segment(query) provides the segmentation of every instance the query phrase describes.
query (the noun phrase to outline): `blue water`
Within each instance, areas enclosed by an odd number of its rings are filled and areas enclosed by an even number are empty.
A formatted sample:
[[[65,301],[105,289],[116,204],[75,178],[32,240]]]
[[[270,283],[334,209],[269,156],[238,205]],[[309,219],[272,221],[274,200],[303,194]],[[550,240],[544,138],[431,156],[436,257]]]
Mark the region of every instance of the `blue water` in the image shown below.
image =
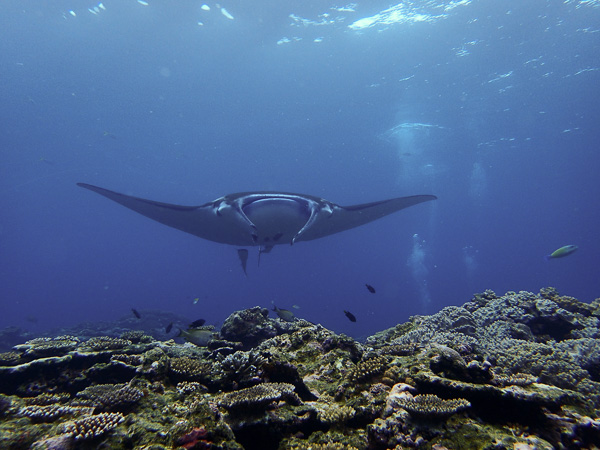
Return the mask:
[[[197,1],[107,0],[103,3],[81,0],[44,2],[5,0],[0,3],[0,327],[17,326],[34,332],[90,320],[115,320],[136,310],[160,309],[217,325],[234,310],[259,305],[285,308],[336,331],[360,337],[405,321],[410,315],[433,313],[445,306],[465,303],[473,293],[491,289],[499,293],[552,286],[586,302],[600,296],[600,179],[599,131],[600,103],[600,1],[433,1],[392,6],[386,0],[345,5],[333,2],[226,1],[205,11]],[[365,226],[318,240],[273,248],[257,268],[257,248],[251,248],[247,278],[241,270],[236,248],[203,240],[152,221],[74,184],[81,181],[132,195],[181,205],[199,205],[229,193],[256,190],[300,192],[348,205],[407,195],[436,194],[438,201],[417,205]],[[545,262],[543,256],[568,243],[580,246],[571,256]],[[352,324],[342,312],[349,309],[359,320]],[[376,287],[376,295],[366,291],[365,282]]]

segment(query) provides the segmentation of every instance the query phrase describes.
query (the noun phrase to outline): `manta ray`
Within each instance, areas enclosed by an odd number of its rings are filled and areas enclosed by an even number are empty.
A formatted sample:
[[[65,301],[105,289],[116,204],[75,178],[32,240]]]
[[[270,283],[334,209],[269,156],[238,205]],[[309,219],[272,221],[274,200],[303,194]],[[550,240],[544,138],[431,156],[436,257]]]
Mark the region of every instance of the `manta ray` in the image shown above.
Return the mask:
[[[261,254],[269,251],[276,245],[289,244],[321,238],[366,224],[403,209],[417,204],[436,199],[435,195],[415,195],[350,206],[341,206],[321,198],[308,195],[280,192],[249,192],[230,194],[199,206],[184,206],[159,202],[127,195],[84,183],[77,183],[78,186],[88,189],[106,197],[138,213],[163,224],[211,241],[238,246],[261,246]]]

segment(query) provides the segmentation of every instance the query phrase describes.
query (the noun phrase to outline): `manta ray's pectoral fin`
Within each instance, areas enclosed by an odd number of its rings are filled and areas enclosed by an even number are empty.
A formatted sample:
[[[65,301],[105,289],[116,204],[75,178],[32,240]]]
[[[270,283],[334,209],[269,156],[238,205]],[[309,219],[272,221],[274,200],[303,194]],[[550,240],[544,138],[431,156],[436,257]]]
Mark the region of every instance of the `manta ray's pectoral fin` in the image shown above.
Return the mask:
[[[437,199],[432,195],[415,195],[417,196],[401,197],[375,202],[344,207],[338,205],[332,204],[332,213],[324,215],[320,213],[314,217],[314,223],[303,228],[301,236],[296,236],[296,241],[306,241],[320,238],[364,225],[401,210],[417,204]]]
[[[324,215],[328,217],[333,213],[333,206],[328,202],[324,200],[321,200],[322,204],[319,204],[314,200],[309,201],[310,214],[309,218],[305,224],[296,234],[291,241],[290,245],[292,245],[316,222],[319,217]]]
[[[243,206],[240,198],[232,201],[226,197],[222,197],[213,204],[216,214],[221,217],[227,217],[239,223],[248,228],[250,236],[254,245],[258,240],[258,234],[256,225],[248,218],[242,207]]]
[[[216,242],[240,246],[249,246],[256,245],[255,239],[250,238],[252,233],[256,234],[253,227],[248,225],[248,221],[233,208],[223,208],[219,211],[221,204],[226,206],[229,202],[224,198],[199,206],[184,206],[159,202],[131,196],[84,183],[77,183],[77,185],[95,192],[136,212],[165,225],[178,229],[196,236]]]

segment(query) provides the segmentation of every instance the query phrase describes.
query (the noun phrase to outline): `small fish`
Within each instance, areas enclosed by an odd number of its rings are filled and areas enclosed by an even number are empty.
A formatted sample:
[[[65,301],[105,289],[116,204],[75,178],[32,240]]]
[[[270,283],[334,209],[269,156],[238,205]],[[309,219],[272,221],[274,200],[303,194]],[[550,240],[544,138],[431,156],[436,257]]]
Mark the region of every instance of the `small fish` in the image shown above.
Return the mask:
[[[137,310],[132,308],[131,310],[134,315],[137,319],[141,319],[141,315]]]
[[[193,299],[193,303],[194,305],[198,303],[200,299],[198,296],[197,298],[195,298]]]
[[[272,310],[276,312],[277,316],[282,320],[286,322],[292,322],[296,320],[294,313],[288,310],[278,308],[277,306],[273,305],[273,306]]]
[[[225,8],[221,8],[221,13],[227,18],[231,20],[234,20],[234,18]]]
[[[376,292],[375,288],[372,286],[368,284],[365,284],[366,287],[370,293],[375,294]]]
[[[237,250],[239,259],[240,259],[241,265],[245,275],[247,276],[247,271],[246,271],[248,256],[248,250],[246,249],[239,249]]]
[[[196,320],[189,325],[189,328],[197,328],[203,326],[206,321],[204,320],[206,319],[199,319],[197,320]]]
[[[357,320],[355,316],[350,312],[346,310],[344,310],[344,313],[348,319],[352,322],[356,322]]]
[[[575,245],[568,245],[560,248],[556,250],[550,254],[545,256],[546,261],[550,260],[551,259],[564,257],[569,255],[576,251],[579,247]]]
[[[207,346],[208,342],[212,340],[219,335],[215,332],[212,326],[210,327],[198,328],[185,330],[181,329],[177,337],[183,337],[186,341],[194,344],[198,346],[203,347]]]
[[[170,333],[173,327],[173,322],[170,323],[166,326],[165,333],[168,334]]]
[[[298,309],[297,310],[301,308],[299,305],[295,304],[291,307],[294,309]]]

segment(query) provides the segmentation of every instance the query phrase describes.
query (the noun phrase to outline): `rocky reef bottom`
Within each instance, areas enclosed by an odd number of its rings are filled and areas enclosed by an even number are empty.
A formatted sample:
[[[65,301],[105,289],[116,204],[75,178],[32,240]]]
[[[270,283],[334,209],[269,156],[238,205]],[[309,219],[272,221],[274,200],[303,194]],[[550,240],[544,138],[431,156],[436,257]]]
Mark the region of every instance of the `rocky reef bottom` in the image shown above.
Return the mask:
[[[361,343],[300,319],[291,323],[269,318],[267,309],[257,307],[233,313],[204,346],[157,340],[141,331],[128,331],[116,336],[85,337],[70,335],[32,339],[0,354],[0,448],[5,449],[355,449],[592,449],[600,447],[600,298],[588,304],[546,288],[538,294],[509,292],[500,297],[488,290],[459,307],[452,305],[431,316],[413,316],[409,321],[373,335]]]

